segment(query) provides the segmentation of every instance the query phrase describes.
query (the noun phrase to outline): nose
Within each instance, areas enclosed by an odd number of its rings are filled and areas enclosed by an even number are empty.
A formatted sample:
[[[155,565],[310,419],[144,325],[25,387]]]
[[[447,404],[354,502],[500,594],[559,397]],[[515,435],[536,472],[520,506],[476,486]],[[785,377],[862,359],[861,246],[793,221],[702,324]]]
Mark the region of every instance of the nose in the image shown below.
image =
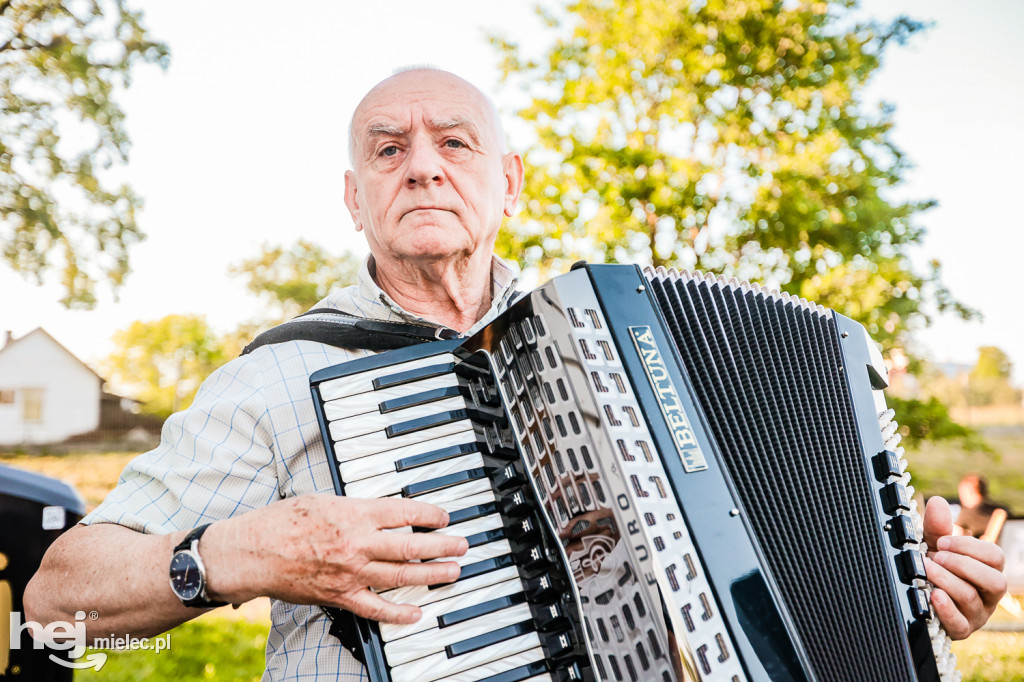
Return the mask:
[[[426,187],[433,184],[442,184],[445,178],[441,156],[434,147],[432,141],[422,140],[417,140],[412,145],[407,158],[407,186],[411,188],[418,186]]]

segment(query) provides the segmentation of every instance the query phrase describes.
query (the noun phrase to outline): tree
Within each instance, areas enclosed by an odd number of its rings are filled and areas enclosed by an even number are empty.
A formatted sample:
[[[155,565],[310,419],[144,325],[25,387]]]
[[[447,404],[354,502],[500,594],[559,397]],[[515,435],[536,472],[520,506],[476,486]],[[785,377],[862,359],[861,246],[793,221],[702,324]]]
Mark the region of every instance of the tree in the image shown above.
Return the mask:
[[[340,255],[330,254],[321,246],[305,240],[299,240],[290,246],[272,246],[264,243],[259,256],[242,260],[232,265],[229,271],[233,274],[241,277],[250,291],[259,295],[274,307],[271,322],[277,323],[310,309],[333,289],[355,283],[362,259],[347,250]]]
[[[927,319],[924,302],[967,316],[972,312],[955,301],[940,281],[937,263],[926,273],[916,272],[907,255],[923,238],[915,217],[934,202],[892,200],[889,190],[900,183],[908,163],[890,139],[891,108],[870,109],[862,100],[864,87],[890,45],[903,42],[922,25],[903,17],[887,25],[856,19],[856,0],[707,0],[699,3],[688,0],[573,0],[561,18],[548,14],[549,27],[568,26],[540,61],[526,60],[517,45],[496,38],[506,79],[520,83],[531,101],[517,113],[532,125],[536,140],[526,155],[528,170],[521,217],[499,238],[498,251],[547,272],[562,270],[575,260],[635,262],[700,269],[765,283],[851,314],[887,349]]]
[[[1020,403],[1020,392],[1011,385],[1012,363],[1006,353],[997,347],[987,346],[980,348],[977,362],[968,375],[967,403],[972,406]]]
[[[151,40],[141,22],[141,13],[129,10],[124,0],[0,0],[0,247],[5,261],[16,271],[41,282],[46,273],[59,270],[65,294],[61,302],[67,307],[92,307],[97,280],[107,280],[116,290],[130,270],[128,249],[143,238],[134,214],[142,202],[127,184],[111,188],[103,172],[127,160],[129,145],[122,111],[115,98],[116,89],[129,85],[131,68],[139,61],[167,65],[167,46]]]
[[[202,316],[190,315],[170,315],[155,321],[137,321],[113,335],[115,350],[105,361],[103,369],[110,380],[124,387],[143,403],[142,411],[164,417],[187,406],[193,399],[202,381],[216,368],[231,358],[222,341],[208,325]]]

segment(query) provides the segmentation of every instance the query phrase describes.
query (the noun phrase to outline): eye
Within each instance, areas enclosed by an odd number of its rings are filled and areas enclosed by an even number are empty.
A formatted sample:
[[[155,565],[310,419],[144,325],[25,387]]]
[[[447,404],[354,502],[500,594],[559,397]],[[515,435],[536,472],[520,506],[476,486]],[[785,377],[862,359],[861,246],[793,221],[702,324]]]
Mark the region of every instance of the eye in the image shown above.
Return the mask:
[[[389,145],[380,150],[379,155],[386,157],[390,157],[396,155],[399,151],[397,145]]]
[[[445,141],[444,144],[447,148],[456,149],[465,148],[466,146],[461,140],[452,138]]]

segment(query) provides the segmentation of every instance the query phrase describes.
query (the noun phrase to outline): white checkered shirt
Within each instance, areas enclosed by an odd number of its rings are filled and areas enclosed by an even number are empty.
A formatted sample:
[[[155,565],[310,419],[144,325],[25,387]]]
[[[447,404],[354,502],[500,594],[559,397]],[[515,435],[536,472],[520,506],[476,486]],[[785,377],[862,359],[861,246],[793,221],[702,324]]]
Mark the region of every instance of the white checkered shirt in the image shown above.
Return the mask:
[[[309,376],[319,369],[371,354],[367,351],[350,351],[307,341],[292,341],[260,348],[221,367],[206,380],[189,408],[173,415],[164,423],[160,446],[132,461],[122,473],[117,486],[81,523],[116,523],[141,532],[158,534],[187,529],[262,507],[282,498],[304,494],[333,491],[332,479],[309,388]],[[330,623],[319,607],[273,601],[271,626],[266,649],[264,681],[364,679],[364,669],[329,631]],[[431,324],[401,309],[375,284],[366,262],[360,270],[358,283],[333,293],[317,305],[366,318]],[[492,266],[492,307],[467,334],[472,334],[506,308],[517,280],[512,268],[495,256]]]

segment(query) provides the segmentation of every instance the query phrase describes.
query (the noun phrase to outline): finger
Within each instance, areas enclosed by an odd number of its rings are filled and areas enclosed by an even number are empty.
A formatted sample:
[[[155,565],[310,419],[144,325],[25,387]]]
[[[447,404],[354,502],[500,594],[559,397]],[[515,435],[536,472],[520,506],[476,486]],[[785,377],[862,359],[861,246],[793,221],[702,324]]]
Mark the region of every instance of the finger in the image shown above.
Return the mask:
[[[937,543],[938,549],[948,551],[952,553],[969,556],[1000,571],[1004,569],[1005,555],[1001,548],[990,542],[968,536],[948,536],[940,539]]]
[[[400,528],[406,526],[413,526],[435,528],[441,528],[448,524],[448,514],[441,508],[430,504],[403,498],[386,498],[374,500],[367,500],[371,519],[380,528]]]
[[[451,583],[458,579],[461,572],[460,566],[454,562],[435,562],[425,563],[377,561],[367,565],[361,573],[361,579],[370,586],[377,589],[387,589],[415,585],[426,586]]]
[[[964,639],[971,634],[972,628],[966,617],[959,611],[956,605],[942,589],[934,589],[931,594],[932,607],[950,638],[956,640]]]
[[[1001,598],[1006,588],[1006,580],[1001,571],[968,556],[941,551],[932,556],[929,561],[943,570],[936,572],[936,576],[944,582],[933,579],[930,572],[928,577],[934,584],[943,589],[962,606],[973,607],[975,601],[980,600],[987,606],[994,607]]]
[[[395,604],[388,601],[369,590],[361,590],[351,595],[343,607],[359,616],[380,622],[402,624],[411,624],[417,622],[422,616],[421,610],[417,606],[406,604]]]
[[[935,495],[927,501],[923,521],[925,540],[930,549],[936,549],[938,538],[951,535],[953,531],[952,516],[948,501]]]
[[[393,532],[376,534],[369,549],[368,556],[374,559],[393,561],[407,561],[459,556],[465,554],[468,549],[468,543],[465,537],[445,535],[434,533]]]

